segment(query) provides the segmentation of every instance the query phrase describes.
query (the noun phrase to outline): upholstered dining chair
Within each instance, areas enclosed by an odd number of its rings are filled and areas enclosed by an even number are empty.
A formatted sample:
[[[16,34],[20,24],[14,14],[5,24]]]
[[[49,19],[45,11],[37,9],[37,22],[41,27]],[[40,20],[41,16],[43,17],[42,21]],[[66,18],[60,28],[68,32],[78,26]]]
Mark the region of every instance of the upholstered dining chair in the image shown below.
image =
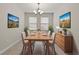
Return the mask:
[[[47,41],[43,42],[44,46],[44,50],[46,51],[46,42]],[[50,33],[52,32],[48,31],[47,35],[51,37]],[[46,54],[46,53],[45,52],[45,54]]]
[[[52,50],[54,53],[55,55],[56,53],[55,49],[55,45],[56,33],[54,31],[51,36],[52,40],[49,41],[49,44],[52,49]],[[45,49],[45,55],[47,51],[46,52],[46,42],[44,47]]]
[[[45,53],[46,55],[46,41],[43,42]],[[47,35],[50,36],[50,31],[49,32],[48,30]]]
[[[26,54],[26,51],[28,51],[28,47],[29,41],[24,39],[26,38],[26,36],[25,32],[23,32],[21,33],[23,46],[22,53],[22,54]]]
[[[53,32],[51,38],[53,39],[49,41],[50,47],[51,47],[53,52],[54,52],[55,55],[56,53],[55,48],[55,44],[56,34],[57,33]]]

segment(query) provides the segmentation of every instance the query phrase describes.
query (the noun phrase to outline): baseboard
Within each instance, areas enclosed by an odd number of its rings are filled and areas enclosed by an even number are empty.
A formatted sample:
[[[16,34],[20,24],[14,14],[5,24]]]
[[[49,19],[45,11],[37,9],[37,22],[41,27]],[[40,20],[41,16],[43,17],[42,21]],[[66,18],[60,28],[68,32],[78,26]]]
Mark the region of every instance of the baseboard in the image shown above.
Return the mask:
[[[6,51],[14,45],[20,41],[21,40],[17,40],[17,41],[13,43],[1,51],[0,50],[0,55]]]

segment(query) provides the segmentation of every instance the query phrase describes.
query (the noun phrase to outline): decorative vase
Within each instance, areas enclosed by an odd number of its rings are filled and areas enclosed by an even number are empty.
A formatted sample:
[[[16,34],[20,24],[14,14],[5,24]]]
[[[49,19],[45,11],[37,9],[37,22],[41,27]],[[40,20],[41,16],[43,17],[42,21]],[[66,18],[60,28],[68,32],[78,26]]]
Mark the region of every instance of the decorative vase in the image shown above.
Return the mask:
[[[67,35],[67,29],[64,28],[63,31],[64,31],[64,35]]]

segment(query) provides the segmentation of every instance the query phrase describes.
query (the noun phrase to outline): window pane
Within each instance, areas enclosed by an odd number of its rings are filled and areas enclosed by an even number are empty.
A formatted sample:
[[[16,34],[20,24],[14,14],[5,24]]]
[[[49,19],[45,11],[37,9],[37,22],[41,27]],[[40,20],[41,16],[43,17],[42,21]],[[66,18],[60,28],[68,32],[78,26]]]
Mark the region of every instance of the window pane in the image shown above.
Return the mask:
[[[43,24],[42,22],[41,26],[41,30],[48,30],[48,22],[47,24]]]
[[[37,18],[35,17],[29,17],[29,23],[37,23]]]
[[[33,23],[35,24],[31,23],[29,25],[29,29],[32,30],[37,30],[37,24]]]
[[[37,30],[37,17],[29,17],[29,29],[32,30]]]
[[[48,23],[49,21],[48,17],[41,17],[41,23]]]
[[[48,30],[48,28],[49,18],[47,17],[41,17],[41,30]]]
[[[37,17],[29,17],[29,29],[32,30],[36,30],[37,28]]]

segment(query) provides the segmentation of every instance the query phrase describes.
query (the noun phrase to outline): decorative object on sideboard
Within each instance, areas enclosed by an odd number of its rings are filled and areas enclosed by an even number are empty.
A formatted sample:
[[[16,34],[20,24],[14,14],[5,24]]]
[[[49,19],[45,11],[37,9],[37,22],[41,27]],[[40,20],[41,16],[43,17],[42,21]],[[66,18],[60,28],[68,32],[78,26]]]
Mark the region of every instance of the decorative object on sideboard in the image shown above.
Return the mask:
[[[67,35],[72,35],[72,33],[71,29],[68,29],[67,31]]]
[[[63,27],[64,35],[67,35],[67,30],[68,29],[64,28]]]
[[[62,31],[60,31],[58,32],[62,34]]]
[[[57,30],[57,32],[62,34],[63,32],[62,33],[62,28],[61,28],[58,26],[56,26]]]

